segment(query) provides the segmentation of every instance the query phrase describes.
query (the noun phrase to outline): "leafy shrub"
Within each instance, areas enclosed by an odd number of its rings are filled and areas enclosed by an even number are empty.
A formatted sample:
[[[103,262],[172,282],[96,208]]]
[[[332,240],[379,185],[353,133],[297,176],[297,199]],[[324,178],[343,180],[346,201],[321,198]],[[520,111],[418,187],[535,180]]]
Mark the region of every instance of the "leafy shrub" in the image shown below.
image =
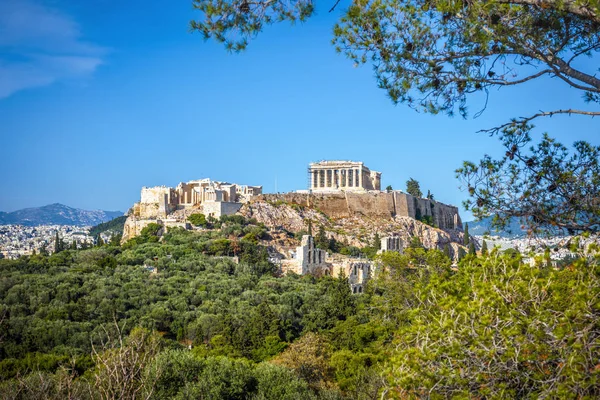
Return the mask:
[[[197,226],[205,227],[209,226],[209,224],[204,214],[198,213],[194,213],[196,214],[191,214],[188,218],[188,220],[192,225]]]

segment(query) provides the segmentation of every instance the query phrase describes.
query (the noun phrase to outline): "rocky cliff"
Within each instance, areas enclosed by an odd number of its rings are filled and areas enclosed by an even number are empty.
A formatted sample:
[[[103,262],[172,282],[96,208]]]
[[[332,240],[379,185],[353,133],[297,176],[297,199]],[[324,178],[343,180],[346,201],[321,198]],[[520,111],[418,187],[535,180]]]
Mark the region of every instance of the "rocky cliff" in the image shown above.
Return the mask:
[[[253,218],[274,230],[283,230],[295,233],[307,230],[308,221],[312,221],[314,232],[323,225],[327,236],[352,246],[361,247],[372,245],[376,234],[382,237],[394,234],[400,237],[405,247],[416,235],[425,247],[443,249],[448,245],[452,254],[456,254],[463,241],[462,224],[456,207],[425,199],[419,199],[401,192],[378,192],[348,193],[340,192],[315,194],[304,193],[270,194],[256,196],[242,206],[239,213],[249,218]],[[185,223],[188,215],[194,212],[202,212],[202,207],[172,211],[166,218],[159,219],[155,218],[146,219],[140,218],[139,209],[131,209],[124,227],[123,242],[139,234],[148,223],[157,222],[167,227]],[[428,216],[433,226],[420,222],[415,218]]]
[[[275,204],[282,203],[308,207],[321,211],[331,218],[342,218],[361,217],[382,218],[409,217],[415,219],[420,219],[427,216],[431,217],[432,223],[442,229],[462,230],[462,224],[457,207],[427,199],[417,198],[401,191],[381,192],[373,192],[360,193],[350,192],[324,193],[302,193],[266,194],[253,198],[250,203],[264,201]]]
[[[307,230],[308,220],[312,221],[313,232],[323,225],[328,237],[332,237],[343,243],[359,247],[363,247],[372,244],[376,233],[381,237],[393,234],[398,235],[405,246],[410,242],[412,237],[418,236],[425,247],[441,249],[448,245],[453,255],[457,254],[458,249],[463,241],[463,234],[461,230],[455,229],[441,229],[427,225],[408,216],[393,215],[372,204],[386,204],[379,199],[375,203],[363,202],[362,208],[358,210],[355,203],[351,206],[342,206],[343,202],[336,193],[336,198],[332,203],[328,203],[323,196],[319,196],[318,209],[314,202],[307,202],[304,194],[304,205],[297,202],[289,202],[283,199],[302,200],[302,196],[294,195],[273,195],[261,196],[244,205],[239,213],[249,218],[254,218],[268,227],[284,229],[295,233]]]

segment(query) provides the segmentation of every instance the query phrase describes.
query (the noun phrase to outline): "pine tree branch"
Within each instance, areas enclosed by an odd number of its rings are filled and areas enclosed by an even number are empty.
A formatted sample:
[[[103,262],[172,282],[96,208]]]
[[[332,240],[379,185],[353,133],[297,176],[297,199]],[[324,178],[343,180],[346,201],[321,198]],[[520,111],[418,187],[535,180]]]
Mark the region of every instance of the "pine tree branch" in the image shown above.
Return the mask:
[[[541,111],[529,117],[521,117],[518,119],[513,119],[509,122],[493,128],[480,130],[477,132],[489,133],[491,136],[498,133],[505,128],[519,124],[525,124],[537,118],[549,116],[550,117],[557,114],[566,114],[571,115],[573,114],[590,116],[593,117],[600,116],[600,111],[590,111],[571,109],[565,109],[561,110],[557,110],[546,112]]]
[[[600,16],[597,10],[593,8],[579,4],[579,2],[571,0],[495,0],[496,3],[512,4],[519,5],[530,5],[538,7],[538,8],[560,10],[568,12],[593,21],[600,22]]]

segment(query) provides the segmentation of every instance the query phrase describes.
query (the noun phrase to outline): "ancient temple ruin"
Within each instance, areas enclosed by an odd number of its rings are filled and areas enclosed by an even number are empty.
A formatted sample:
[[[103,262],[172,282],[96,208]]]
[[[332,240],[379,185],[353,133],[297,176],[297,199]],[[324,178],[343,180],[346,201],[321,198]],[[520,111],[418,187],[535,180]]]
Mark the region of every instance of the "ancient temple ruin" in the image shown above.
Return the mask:
[[[143,218],[165,218],[170,214],[177,210],[202,207],[202,212],[207,216],[211,215],[217,218],[223,215],[228,215],[237,212],[243,203],[251,197],[262,193],[262,186],[249,186],[211,180],[207,178],[185,182],[181,182],[174,188],[165,186],[149,187],[143,187],[141,191],[140,202],[134,205],[133,212]]]
[[[331,267],[326,261],[327,255],[327,251],[317,248],[315,245],[313,236],[309,235],[303,235],[300,246],[297,247],[290,260],[286,260],[282,265],[283,273],[293,272],[299,275],[311,274],[319,276],[326,275],[331,275]]]
[[[381,190],[381,173],[376,171],[372,171],[361,162],[347,161],[321,161],[309,164],[310,189],[312,192],[347,191],[356,191]]]
[[[262,194],[262,186],[252,186],[216,181],[207,178],[179,183],[175,188],[166,186],[146,187],[141,188],[140,200],[130,210],[124,227],[123,242],[139,234],[144,227],[151,223],[157,223],[165,227],[177,227],[188,228],[187,215],[191,213],[199,213],[216,218],[226,215],[234,214],[239,211],[243,203],[247,202],[251,197]]]
[[[380,243],[380,252],[393,251],[399,252],[403,252],[403,244],[401,238],[396,234],[395,234],[381,238]]]
[[[315,246],[314,239],[311,235],[303,235],[301,243],[291,255],[289,259],[281,260],[280,265],[282,274],[295,273],[299,275],[330,276],[337,277],[342,276],[347,277],[352,291],[354,294],[363,293],[364,286],[373,273],[373,263],[369,260],[338,255],[330,256],[325,250],[319,249]]]

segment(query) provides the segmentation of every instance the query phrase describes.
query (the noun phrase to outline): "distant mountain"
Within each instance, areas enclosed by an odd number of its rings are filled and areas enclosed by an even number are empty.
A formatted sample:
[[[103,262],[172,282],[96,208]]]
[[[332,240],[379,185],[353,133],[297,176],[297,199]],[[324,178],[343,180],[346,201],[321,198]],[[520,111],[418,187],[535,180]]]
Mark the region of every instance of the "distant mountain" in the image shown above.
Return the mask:
[[[113,219],[123,215],[123,212],[117,211],[104,211],[100,210],[88,211],[70,207],[57,203],[45,206],[33,208],[28,208],[11,212],[0,212],[0,224],[6,225],[9,224],[16,224],[29,226],[48,225],[64,225],[93,226]]]
[[[492,217],[488,217],[478,221],[469,221],[464,223],[468,225],[469,235],[482,236],[486,234],[493,236],[497,236],[509,238],[516,238],[526,236],[526,231],[520,228],[522,225],[518,218],[514,217],[510,219],[509,223],[505,229],[501,231],[492,230],[491,225]]]

